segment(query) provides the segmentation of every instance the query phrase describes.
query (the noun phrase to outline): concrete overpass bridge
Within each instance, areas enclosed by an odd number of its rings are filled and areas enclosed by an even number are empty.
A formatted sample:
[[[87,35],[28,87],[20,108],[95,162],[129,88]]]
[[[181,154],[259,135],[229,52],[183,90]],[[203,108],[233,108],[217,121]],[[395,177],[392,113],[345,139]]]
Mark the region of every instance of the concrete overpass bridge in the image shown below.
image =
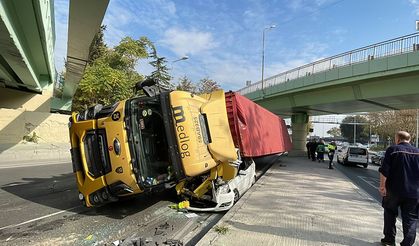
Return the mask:
[[[258,82],[238,91],[242,94],[273,112],[284,117],[291,117],[292,123],[294,149],[298,152],[305,149],[305,142],[307,131],[308,116],[313,115],[338,114],[419,108],[419,34],[415,33],[383,42],[367,46],[305,65],[268,78],[262,82]]]
[[[21,145],[23,137],[36,133],[45,144],[65,143],[67,147],[69,141],[66,127],[68,119],[68,115],[51,114],[50,111],[70,110],[71,101],[86,66],[90,45],[102,22],[109,0],[70,0],[65,84],[63,98],[53,98],[53,87],[57,80],[57,74],[54,62],[55,27],[54,16],[54,0],[0,0],[0,153],[10,152],[10,156],[16,156],[15,152],[10,151],[15,148],[29,148],[29,145]]]

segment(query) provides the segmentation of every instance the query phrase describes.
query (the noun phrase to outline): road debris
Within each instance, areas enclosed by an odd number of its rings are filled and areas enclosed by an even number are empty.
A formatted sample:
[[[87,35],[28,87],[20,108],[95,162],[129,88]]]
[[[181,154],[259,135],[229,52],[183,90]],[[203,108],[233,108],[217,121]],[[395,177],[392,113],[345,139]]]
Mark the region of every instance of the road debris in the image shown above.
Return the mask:
[[[199,217],[199,215],[195,213],[187,213],[184,215],[188,218],[192,218]]]
[[[164,245],[175,246],[183,246],[183,242],[179,240],[173,239],[168,239],[164,242],[163,243]]]

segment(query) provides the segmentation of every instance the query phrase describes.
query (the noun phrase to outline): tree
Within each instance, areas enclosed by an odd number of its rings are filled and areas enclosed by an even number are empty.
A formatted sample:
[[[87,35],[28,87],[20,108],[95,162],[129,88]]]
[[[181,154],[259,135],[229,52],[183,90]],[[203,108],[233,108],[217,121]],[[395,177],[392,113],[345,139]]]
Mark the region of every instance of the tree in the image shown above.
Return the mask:
[[[197,89],[197,93],[201,94],[204,93],[210,93],[216,90],[220,89],[220,85],[215,81],[207,77],[202,79],[201,79],[199,83],[198,84]]]
[[[367,123],[368,121],[365,117],[357,115],[358,116],[349,116],[345,117],[342,121],[342,123],[340,126],[340,130],[343,137],[347,138],[349,142],[354,142],[354,126],[353,122],[360,123]],[[369,126],[367,125],[357,124],[359,125],[355,125],[356,129],[356,138],[357,142],[368,142],[369,138]]]
[[[165,57],[160,57],[157,55],[157,51],[154,45],[150,44],[151,52],[151,53],[149,57],[153,59],[152,60],[149,64],[156,69],[152,72],[150,77],[157,79],[158,83],[159,83],[158,86],[164,89],[168,89],[169,90],[174,88],[173,84],[170,82],[172,78],[169,73],[169,69],[167,67],[167,61]]]
[[[402,130],[409,132],[411,135],[413,141],[416,137],[416,122],[417,112],[414,108],[413,110],[404,110],[392,111],[374,112],[370,113],[366,116],[371,123],[372,132],[379,135],[381,140],[384,140],[388,138],[393,139],[396,132]]]
[[[73,101],[73,111],[80,111],[99,103],[104,105],[108,105],[118,101],[126,99],[133,96],[133,88],[136,83],[144,78],[135,71],[135,65],[139,59],[147,58],[148,54],[147,50],[148,46],[151,42],[145,37],[135,40],[128,36],[120,41],[118,45],[112,49],[107,48],[103,50],[100,56],[92,57],[91,63],[86,68],[84,75],[74,96]],[[97,51],[97,48],[92,48],[91,50]],[[97,45],[101,45],[99,41]]]
[[[107,49],[107,47],[103,40],[104,36],[104,31],[106,30],[106,26],[104,25],[102,25],[99,30],[96,34],[91,44],[89,49],[88,64],[92,64],[95,60],[101,57],[106,53]]]
[[[185,76],[184,76],[180,78],[176,87],[176,90],[188,91],[192,93],[196,93],[196,86],[190,79]]]
[[[331,128],[331,129],[327,131],[327,135],[328,134],[334,137],[338,137],[341,136],[341,129],[337,127],[335,127]]]

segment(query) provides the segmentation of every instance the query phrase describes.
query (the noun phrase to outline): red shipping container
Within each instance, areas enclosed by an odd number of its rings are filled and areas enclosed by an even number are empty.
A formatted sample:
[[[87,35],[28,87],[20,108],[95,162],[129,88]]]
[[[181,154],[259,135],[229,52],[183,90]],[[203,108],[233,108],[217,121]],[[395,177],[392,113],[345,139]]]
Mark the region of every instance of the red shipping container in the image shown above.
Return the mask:
[[[262,107],[243,96],[234,92],[227,92],[225,94],[229,124],[235,146],[240,149],[241,155],[244,157],[255,157],[285,152],[292,150],[292,145],[286,125],[283,119],[274,114]]]

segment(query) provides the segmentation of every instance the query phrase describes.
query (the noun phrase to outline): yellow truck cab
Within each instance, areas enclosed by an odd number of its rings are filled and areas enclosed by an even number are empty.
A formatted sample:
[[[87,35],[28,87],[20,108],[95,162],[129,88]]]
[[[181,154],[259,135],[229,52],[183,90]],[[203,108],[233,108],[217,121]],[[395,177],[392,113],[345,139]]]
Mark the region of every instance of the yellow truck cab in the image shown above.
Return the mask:
[[[200,199],[205,199],[210,190],[214,188],[214,180],[222,180],[226,181],[234,178],[237,173],[238,156],[229,130],[223,90],[199,96],[183,91],[166,91],[155,95],[138,97],[116,103],[110,106],[96,105],[81,113],[73,113],[69,124],[73,170],[76,176],[79,193],[79,199],[88,207],[100,205],[117,200],[121,197],[170,188],[175,186],[179,194]]]

